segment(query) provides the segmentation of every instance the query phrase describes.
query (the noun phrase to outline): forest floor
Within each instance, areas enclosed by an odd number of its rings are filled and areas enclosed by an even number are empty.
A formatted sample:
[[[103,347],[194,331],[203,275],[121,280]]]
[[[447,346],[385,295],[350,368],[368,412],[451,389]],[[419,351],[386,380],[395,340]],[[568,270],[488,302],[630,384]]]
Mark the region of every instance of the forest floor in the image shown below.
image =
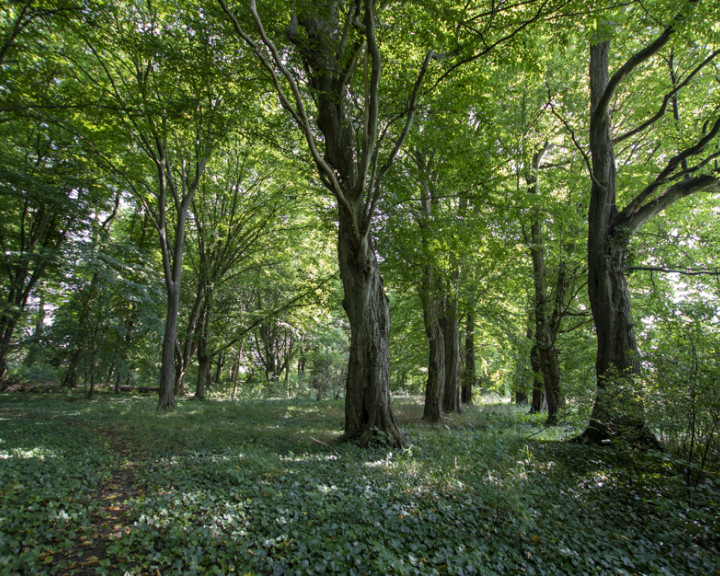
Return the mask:
[[[544,430],[541,416],[528,416],[523,408],[487,401],[435,427],[421,424],[421,398],[393,397],[394,409],[410,440],[407,449],[390,451],[379,444],[364,450],[341,441],[343,401],[276,400],[181,402],[178,410],[156,415],[154,397],[100,395],[93,402],[65,393],[0,393],[0,574],[351,574],[505,574],[720,575],[720,478],[709,473],[692,487],[684,482],[685,463],[668,454],[640,452],[617,446],[595,448],[561,441],[578,431],[567,425]]]

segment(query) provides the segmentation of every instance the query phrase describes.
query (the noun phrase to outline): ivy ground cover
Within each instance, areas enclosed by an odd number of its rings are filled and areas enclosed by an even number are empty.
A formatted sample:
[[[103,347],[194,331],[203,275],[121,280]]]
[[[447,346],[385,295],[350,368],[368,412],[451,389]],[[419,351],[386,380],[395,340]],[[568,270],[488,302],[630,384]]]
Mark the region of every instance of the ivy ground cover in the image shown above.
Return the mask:
[[[479,574],[531,574],[720,575],[720,487],[711,473],[695,487],[684,485],[682,465],[667,454],[641,453],[615,448],[591,448],[561,441],[575,432],[570,426],[544,430],[539,420],[508,404],[473,407],[437,428],[420,424],[421,407],[417,398],[394,398],[394,407],[410,441],[406,450],[390,452],[379,444],[364,450],[341,442],[342,402],[280,401],[186,401],[173,413],[156,415],[154,398],[101,396],[92,402],[61,394],[7,394],[0,396],[0,574]]]

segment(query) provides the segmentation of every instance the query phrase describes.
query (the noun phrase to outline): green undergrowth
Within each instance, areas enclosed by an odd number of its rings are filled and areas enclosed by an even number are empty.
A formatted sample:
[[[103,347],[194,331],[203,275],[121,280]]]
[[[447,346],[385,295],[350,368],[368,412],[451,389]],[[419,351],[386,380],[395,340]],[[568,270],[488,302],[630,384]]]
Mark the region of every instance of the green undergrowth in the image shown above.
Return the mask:
[[[481,574],[574,574],[720,574],[720,491],[712,477],[690,489],[669,456],[570,444],[558,441],[578,432],[570,427],[543,429],[541,416],[530,416],[510,405],[477,406],[437,427],[419,423],[422,408],[417,398],[394,398],[394,408],[410,442],[404,450],[389,450],[379,444],[364,450],[341,441],[343,401],[318,403],[307,401],[184,401],[175,411],[157,416],[153,398],[103,396],[92,402],[56,395],[0,395],[0,571],[4,574],[63,574],[69,570],[65,555],[92,528],[90,518],[100,486],[109,483],[121,465],[131,466],[139,491],[124,500],[129,514],[96,570],[107,574]]]

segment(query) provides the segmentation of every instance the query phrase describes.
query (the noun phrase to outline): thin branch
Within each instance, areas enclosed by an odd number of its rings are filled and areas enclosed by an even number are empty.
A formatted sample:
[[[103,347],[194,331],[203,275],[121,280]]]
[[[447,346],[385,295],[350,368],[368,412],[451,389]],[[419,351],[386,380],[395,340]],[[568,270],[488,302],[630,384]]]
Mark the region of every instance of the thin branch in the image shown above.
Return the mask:
[[[661,118],[665,113],[669,104],[682,88],[688,85],[694,76],[715,58],[720,54],[720,49],[714,51],[711,55],[698,65],[687,77],[684,81],[674,87],[672,91],[666,94],[660,107],[657,113],[647,120],[635,128],[628,131],[614,139],[612,143],[617,144],[633,136],[649,127]]]
[[[584,161],[591,179],[595,182],[596,185],[600,185],[595,179],[590,158],[578,141],[573,129],[563,117],[556,111],[552,101],[552,98],[549,85],[547,85],[548,93],[548,104],[550,107],[551,112],[563,125],[569,134],[575,147],[581,155]]]
[[[657,177],[626,206],[619,215],[619,219],[627,219],[634,218],[639,211],[647,207],[642,205],[657,189],[666,183],[676,169],[680,166],[689,158],[703,152],[706,148],[720,133],[720,117],[718,117],[710,130],[694,145],[687,148],[671,159]],[[679,190],[691,184],[695,184],[694,179],[687,179],[691,182],[679,183],[671,187],[663,196],[674,189]],[[687,174],[694,172],[698,168],[696,167],[683,172]],[[707,184],[706,181],[703,186]]]
[[[250,46],[271,75],[273,84],[282,104],[291,114],[305,136],[312,156],[321,173],[321,177],[338,199],[345,207],[350,215],[354,214],[352,207],[344,193],[335,171],[326,161],[318,149],[310,124],[309,118],[305,108],[303,97],[293,75],[284,64],[277,48],[267,34],[258,13],[255,0],[249,0],[249,7],[255,24],[263,44],[269,52],[272,58],[272,62],[259,46],[242,28],[234,13],[230,10],[224,0],[218,0],[221,7],[230,19],[237,34]],[[281,85],[277,69],[289,86],[294,99],[296,108],[293,107],[288,96]],[[359,227],[353,218],[354,232],[359,235]]]
[[[429,67],[431,60],[437,56],[431,49],[425,57],[407,104],[407,117],[405,125],[402,132],[396,141],[391,151],[384,164],[372,181],[370,209],[369,207],[363,228],[363,233],[367,233],[369,229],[373,214],[380,196],[381,184],[383,178],[393,164],[412,127],[417,107],[417,102],[419,91]]]
[[[711,270],[699,269],[688,269],[672,268],[660,266],[630,266],[625,267],[625,271],[644,271],[679,274],[686,276],[698,276],[703,275],[720,276],[720,269]]]

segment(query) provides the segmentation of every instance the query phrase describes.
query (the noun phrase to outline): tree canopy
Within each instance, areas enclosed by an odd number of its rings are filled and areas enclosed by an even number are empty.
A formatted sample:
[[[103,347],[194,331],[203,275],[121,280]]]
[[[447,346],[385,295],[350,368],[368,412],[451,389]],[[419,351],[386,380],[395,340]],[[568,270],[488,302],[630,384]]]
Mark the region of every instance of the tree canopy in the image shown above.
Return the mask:
[[[664,373],[657,352],[679,333],[678,317],[686,318],[694,339],[705,344],[718,327],[712,301],[717,288],[718,135],[720,131],[718,7],[705,1],[588,4],[580,1],[487,3],[342,1],[300,2],[140,2],[13,1],[2,12],[0,43],[0,244],[0,380],[50,377],[92,393],[97,387],[158,389],[158,408],[172,407],[191,389],[200,400],[210,393],[337,396],[345,398],[345,437],[366,444],[377,435],[400,447],[405,440],[393,414],[392,393],[424,394],[424,420],[435,424],[473,402],[473,387],[530,402],[530,411],[548,411],[548,425],[573,416],[590,422],[581,438],[598,442],[633,437],[654,445],[666,432],[647,420]],[[691,346],[692,358],[712,357]]]

